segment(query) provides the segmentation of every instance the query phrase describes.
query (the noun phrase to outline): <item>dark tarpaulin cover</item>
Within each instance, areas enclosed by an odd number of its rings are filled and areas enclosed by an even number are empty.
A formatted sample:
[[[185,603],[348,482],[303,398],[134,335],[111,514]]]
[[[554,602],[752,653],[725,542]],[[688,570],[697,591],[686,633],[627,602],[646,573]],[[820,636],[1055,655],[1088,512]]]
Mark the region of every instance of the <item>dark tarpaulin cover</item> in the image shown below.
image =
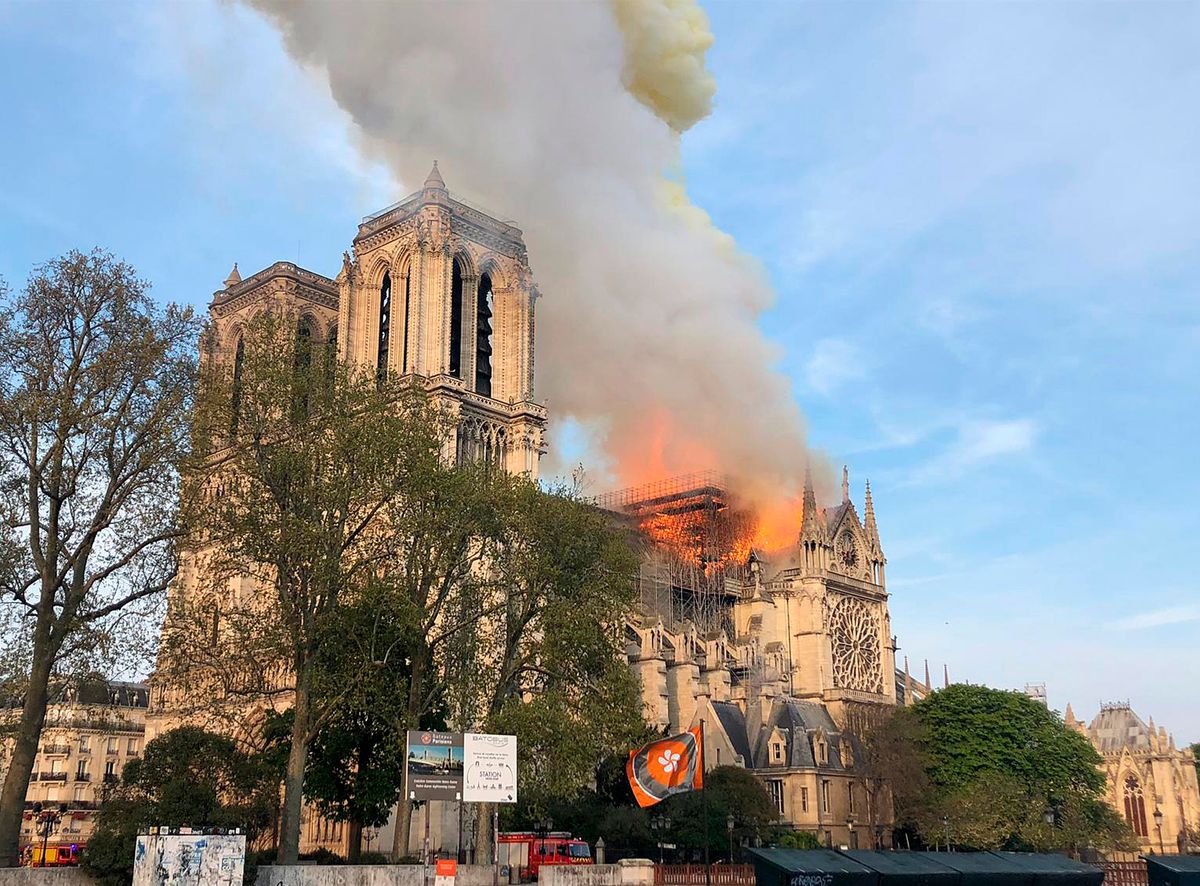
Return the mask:
[[[1148,856],[1146,858],[1150,886],[1200,886],[1200,856],[1158,855]]]
[[[754,866],[758,886],[878,886],[878,873],[833,850],[749,849],[749,853]]]
[[[960,886],[1033,886],[1035,876],[1032,872],[1002,857],[989,852],[944,852],[932,853],[924,852],[912,854],[923,855],[961,874]]]
[[[961,874],[938,862],[931,853],[863,850],[842,850],[842,854],[880,874],[880,886],[960,886]]]
[[[1034,883],[1046,886],[1069,886],[1073,884],[1080,886],[1101,886],[1104,875],[1100,868],[1077,861],[1055,854],[1040,854],[996,851],[992,854],[1018,865],[1034,874]]]

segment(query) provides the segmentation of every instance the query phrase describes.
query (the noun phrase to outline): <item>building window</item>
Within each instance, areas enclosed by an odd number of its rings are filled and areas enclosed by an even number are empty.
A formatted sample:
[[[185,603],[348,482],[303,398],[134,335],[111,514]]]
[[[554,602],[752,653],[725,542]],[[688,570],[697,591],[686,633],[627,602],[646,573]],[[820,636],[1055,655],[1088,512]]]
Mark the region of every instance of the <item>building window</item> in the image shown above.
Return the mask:
[[[77,765],[77,770],[75,776],[76,781],[88,781],[87,765],[86,761],[80,760]]]
[[[851,827],[849,834],[849,839],[850,849],[855,850],[859,849],[859,844],[858,833]]]
[[[139,749],[138,744],[138,740],[134,738],[130,738],[127,743],[127,753],[130,755],[136,755]]]
[[[58,790],[57,786],[50,786],[47,790],[46,800],[47,804],[56,803],[58,800]]]
[[[767,786],[774,805],[781,819],[785,814],[784,795],[784,789],[783,782],[779,780],[768,780]]]
[[[453,263],[449,340],[449,365],[448,372],[452,376],[461,378],[461,357],[463,306],[463,291],[464,285],[462,269],[459,259],[455,259]]]
[[[491,396],[492,388],[492,368],[493,334],[492,320],[493,314],[493,294],[490,276],[486,273],[481,276],[477,291],[476,310],[476,348],[475,391],[484,396]]]
[[[781,742],[773,742],[771,746],[772,752],[772,761],[776,763],[783,761],[783,747]]]
[[[377,379],[382,380],[386,377],[388,369],[388,349],[390,333],[392,287],[390,273],[385,272],[381,285],[379,307],[379,329],[377,351]]]
[[[830,794],[830,782],[827,780],[822,780],[821,785],[820,803],[821,805],[820,812],[827,814],[831,813]]]
[[[809,792],[807,787],[801,787],[800,792],[801,806],[802,812],[808,812],[809,808]]]
[[[90,749],[90,740],[88,735],[81,735],[79,738],[79,751],[82,753],[87,753]]]
[[[1143,792],[1136,776],[1131,775],[1126,778],[1124,785],[1124,803],[1125,817],[1137,836],[1142,837],[1148,836],[1148,832]]]
[[[311,322],[307,318],[301,320],[297,326],[293,360],[294,395],[293,400],[293,421],[299,421],[309,416],[311,405],[310,393],[311,389],[312,343],[313,334]]]
[[[239,336],[236,346],[232,381],[230,433],[236,434],[241,415],[242,399],[242,380],[245,352],[244,337]]]
[[[854,783],[847,783],[848,808],[848,812],[852,814],[856,812]]]

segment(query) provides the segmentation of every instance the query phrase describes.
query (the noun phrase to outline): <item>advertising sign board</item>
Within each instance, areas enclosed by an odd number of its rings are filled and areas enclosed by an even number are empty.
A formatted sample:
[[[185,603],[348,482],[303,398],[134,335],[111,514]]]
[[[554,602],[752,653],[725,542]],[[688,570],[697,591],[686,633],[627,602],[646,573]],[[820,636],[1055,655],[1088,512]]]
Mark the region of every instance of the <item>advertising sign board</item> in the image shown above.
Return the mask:
[[[166,883],[175,886],[240,886],[243,880],[246,839],[245,834],[208,834],[169,832],[163,827],[159,832],[139,835],[136,840],[133,879],[133,886],[161,886]]]
[[[407,736],[406,793],[410,800],[457,800],[467,802],[515,803],[517,798],[517,742],[515,736],[409,730]]]
[[[469,802],[515,803],[517,799],[517,742],[515,736],[466,733],[464,737],[464,775],[463,800]]]
[[[464,760],[463,755],[463,737],[461,733],[409,730],[407,736],[406,792],[411,800],[460,800],[462,796]]]

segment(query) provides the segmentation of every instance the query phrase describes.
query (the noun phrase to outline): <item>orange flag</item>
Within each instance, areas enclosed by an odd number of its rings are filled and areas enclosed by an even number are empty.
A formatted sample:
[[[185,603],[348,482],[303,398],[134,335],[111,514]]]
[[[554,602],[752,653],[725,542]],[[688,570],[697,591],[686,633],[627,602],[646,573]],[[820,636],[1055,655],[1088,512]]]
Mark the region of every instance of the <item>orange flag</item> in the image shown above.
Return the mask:
[[[628,779],[635,798],[641,807],[651,806],[674,794],[703,788],[703,756],[701,727],[695,727],[679,735],[656,740],[630,752],[626,768]]]

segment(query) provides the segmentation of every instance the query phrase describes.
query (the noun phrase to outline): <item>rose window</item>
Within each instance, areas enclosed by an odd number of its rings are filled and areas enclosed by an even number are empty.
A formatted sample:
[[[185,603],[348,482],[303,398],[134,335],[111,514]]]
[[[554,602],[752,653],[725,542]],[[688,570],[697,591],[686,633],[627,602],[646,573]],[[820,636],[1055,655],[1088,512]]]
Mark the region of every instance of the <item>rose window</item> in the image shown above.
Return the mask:
[[[879,629],[878,620],[867,605],[858,599],[843,598],[835,607],[830,617],[830,633],[832,649],[834,683],[839,687],[868,692],[882,692]]]

